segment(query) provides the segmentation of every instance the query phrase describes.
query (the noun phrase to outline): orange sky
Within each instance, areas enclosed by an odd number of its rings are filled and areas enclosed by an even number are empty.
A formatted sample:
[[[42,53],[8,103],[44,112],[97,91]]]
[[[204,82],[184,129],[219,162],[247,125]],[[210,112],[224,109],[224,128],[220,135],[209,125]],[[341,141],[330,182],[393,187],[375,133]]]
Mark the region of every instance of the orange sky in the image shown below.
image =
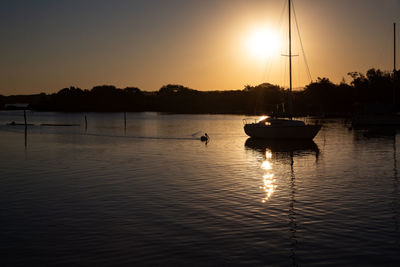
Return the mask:
[[[6,1],[0,13],[0,23],[7,26],[0,29],[3,39],[0,45],[0,94],[6,95],[55,92],[65,87],[73,86],[89,89],[96,85],[109,84],[119,87],[136,86],[143,90],[154,91],[169,83],[181,84],[197,90],[218,90],[241,89],[247,84],[254,85],[265,82],[288,86],[288,60],[280,54],[287,54],[287,14],[284,0],[219,0],[187,1],[179,0],[163,1],[159,0],[141,1],[65,1],[24,1]],[[363,72],[373,67],[390,71],[393,67],[393,23],[399,20],[400,2],[395,0],[357,0],[353,1],[337,0],[294,0],[295,6],[303,43],[313,79],[326,76],[335,82],[340,82],[350,70]],[[267,56],[256,53],[250,44],[256,30],[273,32],[282,45]],[[298,39],[294,38],[293,53],[301,55],[293,59],[294,77],[294,87],[300,87],[309,83]],[[270,49],[270,44],[266,42],[266,50]]]

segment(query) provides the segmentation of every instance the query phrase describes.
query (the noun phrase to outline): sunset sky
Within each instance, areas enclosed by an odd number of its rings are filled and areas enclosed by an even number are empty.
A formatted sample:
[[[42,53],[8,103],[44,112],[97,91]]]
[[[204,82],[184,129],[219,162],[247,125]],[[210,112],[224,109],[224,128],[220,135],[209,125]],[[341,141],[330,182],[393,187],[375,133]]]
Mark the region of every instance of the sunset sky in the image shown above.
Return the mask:
[[[247,84],[256,85],[265,82],[288,86],[287,58],[280,55],[287,53],[287,0],[133,0],[129,1],[83,0],[36,0],[2,0],[0,12],[0,94],[7,95],[15,94],[52,93],[66,87],[73,86],[89,89],[96,85],[109,84],[119,87],[135,86],[143,90],[154,91],[169,83],[179,84],[198,90],[218,90],[241,89]],[[400,0],[295,0],[294,4],[303,43],[313,80],[319,77],[328,77],[334,82],[339,82],[344,78],[349,81],[347,73],[351,71],[363,72],[373,67],[391,71],[393,67],[393,22],[400,22]],[[292,53],[301,55],[293,59],[294,77],[294,87],[300,87],[309,83],[299,42],[295,37]],[[265,41],[265,45],[258,45]]]

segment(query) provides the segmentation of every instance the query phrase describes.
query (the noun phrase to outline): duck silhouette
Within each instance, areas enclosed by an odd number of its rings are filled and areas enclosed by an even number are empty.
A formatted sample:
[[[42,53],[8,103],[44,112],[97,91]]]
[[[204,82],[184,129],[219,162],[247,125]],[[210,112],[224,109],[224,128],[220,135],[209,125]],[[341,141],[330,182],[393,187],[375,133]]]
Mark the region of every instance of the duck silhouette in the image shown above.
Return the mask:
[[[200,137],[200,140],[203,142],[207,142],[209,139],[209,137],[207,133],[204,134],[204,135]]]

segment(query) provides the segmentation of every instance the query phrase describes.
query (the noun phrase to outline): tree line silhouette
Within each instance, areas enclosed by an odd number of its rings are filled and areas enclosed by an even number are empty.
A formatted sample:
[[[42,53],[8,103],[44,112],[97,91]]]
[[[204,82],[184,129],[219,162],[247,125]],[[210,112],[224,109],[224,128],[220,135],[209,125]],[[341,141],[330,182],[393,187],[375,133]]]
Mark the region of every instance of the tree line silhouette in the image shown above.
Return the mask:
[[[43,93],[32,95],[0,96],[0,108],[4,109],[6,103],[29,103],[29,108],[39,111],[57,111],[76,112],[80,111],[115,112],[125,111],[136,112],[147,111],[181,113],[258,114],[270,114],[285,115],[289,94],[288,89],[267,83],[254,86],[247,85],[241,90],[217,91],[198,91],[179,85],[169,84],[161,87],[159,91],[151,92],[141,90],[135,87],[127,87],[123,89],[110,85],[95,86],[90,90],[71,87],[62,89],[56,93],[50,94]],[[343,115],[352,114],[356,105],[364,103],[377,103],[387,105],[396,110],[400,103],[399,80],[399,71],[387,72],[376,69],[369,69],[365,75],[358,72],[349,73],[352,82],[335,84],[327,78],[319,78],[298,91],[293,91],[293,97],[294,115]]]

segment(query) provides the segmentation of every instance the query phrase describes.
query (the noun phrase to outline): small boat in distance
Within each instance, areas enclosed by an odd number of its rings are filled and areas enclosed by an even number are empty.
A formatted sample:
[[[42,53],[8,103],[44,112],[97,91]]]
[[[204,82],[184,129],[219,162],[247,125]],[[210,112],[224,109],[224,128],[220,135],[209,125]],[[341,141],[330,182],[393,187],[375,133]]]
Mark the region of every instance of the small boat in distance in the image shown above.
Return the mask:
[[[321,127],[321,125],[308,125],[301,121],[292,119],[292,57],[293,57],[291,49],[291,10],[292,0],[288,0],[289,18],[289,56],[288,54],[289,62],[289,78],[290,82],[289,93],[289,119],[265,117],[266,118],[261,118],[258,122],[250,123],[244,120],[245,123],[244,128],[245,133],[249,136],[253,138],[268,139],[299,139],[306,140],[304,139],[312,140],[317,134]]]

